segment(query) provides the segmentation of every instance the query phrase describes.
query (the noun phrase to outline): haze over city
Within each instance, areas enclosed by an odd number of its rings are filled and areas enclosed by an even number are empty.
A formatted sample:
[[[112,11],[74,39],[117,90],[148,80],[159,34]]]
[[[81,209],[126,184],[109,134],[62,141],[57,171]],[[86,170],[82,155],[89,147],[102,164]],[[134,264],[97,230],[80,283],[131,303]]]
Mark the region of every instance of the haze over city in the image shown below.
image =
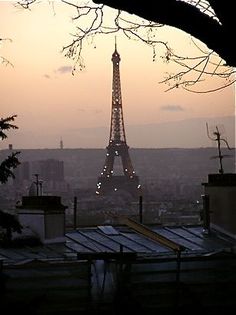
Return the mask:
[[[16,8],[13,1],[0,1],[0,23],[1,37],[12,39],[1,43],[0,54],[9,60],[14,66],[0,66],[1,117],[17,114],[16,124],[20,130],[11,132],[8,139],[1,145],[7,147],[10,142],[14,148],[59,148],[59,140],[63,138],[64,146],[70,148],[106,148],[109,136],[112,84],[112,69],[111,56],[114,50],[114,35],[96,36],[93,42],[87,42],[83,48],[85,67],[84,71],[77,71],[72,75],[74,61],[66,58],[61,54],[62,47],[71,42],[71,34],[75,32],[75,24],[70,20],[75,13],[73,8],[56,1],[44,1],[32,7],[30,11]],[[222,125],[230,145],[234,146],[234,113],[235,107],[234,86],[212,93],[190,93],[180,88],[165,92],[169,86],[158,83],[165,78],[168,73],[174,73],[178,70],[171,64],[164,63],[161,58],[163,51],[158,51],[156,61],[153,62],[153,53],[151,48],[137,41],[130,40],[117,33],[117,45],[121,58],[120,69],[124,119],[128,145],[132,147],[191,147],[212,146],[212,142],[207,137],[205,123]],[[171,27],[165,27],[159,31],[163,39],[168,42],[178,54],[192,54],[196,48],[189,35]],[[209,78],[204,84],[204,89],[218,87],[218,79]]]

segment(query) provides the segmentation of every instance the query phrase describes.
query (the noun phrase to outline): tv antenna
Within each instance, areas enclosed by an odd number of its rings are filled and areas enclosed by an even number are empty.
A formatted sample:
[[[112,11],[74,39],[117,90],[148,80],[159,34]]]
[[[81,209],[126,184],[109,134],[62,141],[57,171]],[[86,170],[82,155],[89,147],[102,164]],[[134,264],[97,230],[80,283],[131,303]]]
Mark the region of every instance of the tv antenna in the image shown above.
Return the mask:
[[[218,154],[217,156],[213,156],[212,158],[218,158],[219,160],[220,165],[219,172],[220,174],[224,174],[223,165],[222,161],[224,157],[232,157],[232,155],[223,155],[222,153],[221,146],[221,142],[224,142],[229,150],[231,150],[227,141],[227,140],[221,137],[222,136],[222,132],[219,131],[219,128],[216,124],[215,128],[216,129],[212,132],[213,136],[210,136],[208,125],[206,122],[207,134],[207,135],[209,139],[217,142]]]

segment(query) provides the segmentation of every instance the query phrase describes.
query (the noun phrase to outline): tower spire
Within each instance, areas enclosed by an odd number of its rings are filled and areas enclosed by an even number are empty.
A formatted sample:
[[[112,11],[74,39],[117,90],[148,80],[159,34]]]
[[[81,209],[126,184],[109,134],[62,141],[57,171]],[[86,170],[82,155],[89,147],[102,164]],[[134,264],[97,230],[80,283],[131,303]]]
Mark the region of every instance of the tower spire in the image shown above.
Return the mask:
[[[130,157],[129,152],[129,148],[126,142],[125,130],[124,123],[122,101],[120,75],[119,62],[120,64],[120,56],[117,49],[116,37],[115,40],[115,51],[113,52],[111,60],[113,64],[112,98],[111,117],[110,130],[109,143],[107,147],[107,152],[105,161],[101,175],[98,179],[97,189],[96,194],[106,194],[111,191],[115,191],[122,189],[126,191],[131,193],[131,195],[137,195],[139,187],[140,188],[138,176],[136,176]],[[123,174],[118,176],[114,173],[114,164],[115,158],[121,158]]]
[[[115,51],[117,51],[117,37],[115,35]]]

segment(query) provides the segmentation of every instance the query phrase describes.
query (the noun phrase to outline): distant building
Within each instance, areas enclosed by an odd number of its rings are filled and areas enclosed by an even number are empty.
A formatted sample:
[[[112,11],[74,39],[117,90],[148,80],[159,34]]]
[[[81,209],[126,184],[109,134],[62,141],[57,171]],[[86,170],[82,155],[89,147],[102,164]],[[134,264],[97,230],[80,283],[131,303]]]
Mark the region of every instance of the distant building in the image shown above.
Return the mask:
[[[64,147],[63,140],[61,138],[60,143],[60,149],[63,149]]]
[[[64,171],[64,161],[60,161],[55,159],[45,159],[47,160],[26,161],[21,163],[14,171],[15,178],[14,183],[22,192],[26,193],[31,186],[35,183],[35,174],[37,174],[39,180],[42,186],[42,190],[43,194],[54,195],[68,192],[68,184],[65,180]]]
[[[25,181],[29,181],[31,179],[30,174],[30,163],[27,161],[23,162],[21,162],[21,163],[14,171],[15,179],[15,183],[17,184],[21,184]]]
[[[32,175],[36,173],[40,175],[40,178],[44,181],[64,181],[64,163],[65,162],[54,159],[47,159],[45,160],[33,161],[31,165],[31,173]]]
[[[64,177],[64,163],[65,162],[54,159],[46,159],[48,160],[33,161],[32,163],[31,172],[31,176],[32,178],[34,174],[39,174],[39,178],[42,182],[43,192],[43,194],[51,195],[60,194],[64,193],[68,191],[68,185]]]

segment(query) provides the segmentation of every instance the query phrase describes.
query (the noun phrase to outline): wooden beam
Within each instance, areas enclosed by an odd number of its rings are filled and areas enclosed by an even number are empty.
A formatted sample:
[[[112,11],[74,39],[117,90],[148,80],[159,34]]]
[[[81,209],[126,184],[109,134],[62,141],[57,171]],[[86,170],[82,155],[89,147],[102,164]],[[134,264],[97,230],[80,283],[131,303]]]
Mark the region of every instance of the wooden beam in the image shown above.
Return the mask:
[[[132,219],[128,218],[124,218],[124,223],[131,228],[144,236],[149,238],[158,243],[176,252],[179,252],[185,250],[185,247],[167,238],[152,230],[146,226],[137,222]]]

